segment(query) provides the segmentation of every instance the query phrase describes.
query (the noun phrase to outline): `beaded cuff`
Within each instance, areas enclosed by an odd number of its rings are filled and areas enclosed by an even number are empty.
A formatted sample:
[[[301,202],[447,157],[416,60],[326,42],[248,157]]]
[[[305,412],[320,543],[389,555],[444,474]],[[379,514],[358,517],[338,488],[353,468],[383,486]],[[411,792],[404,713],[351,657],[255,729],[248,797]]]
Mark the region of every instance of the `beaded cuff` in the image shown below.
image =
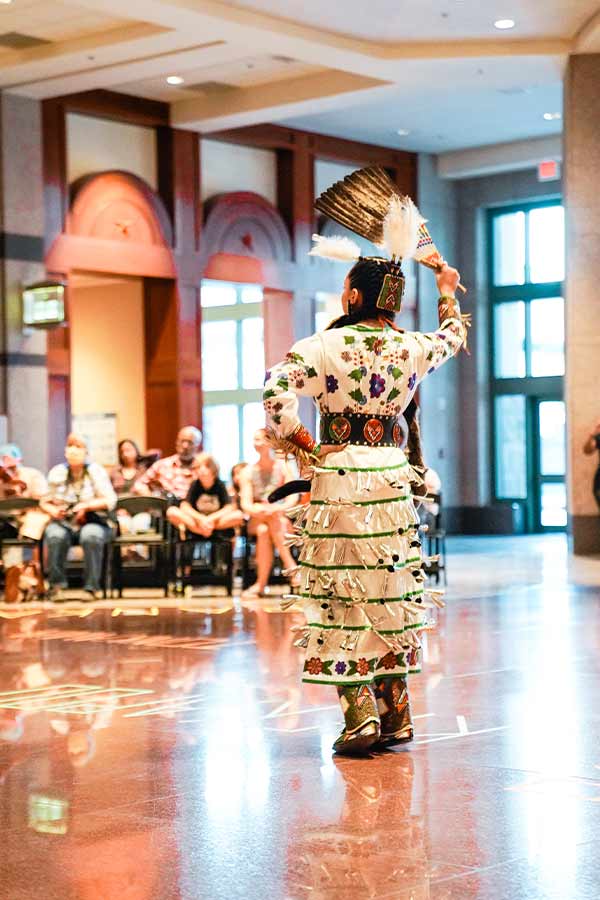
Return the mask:
[[[312,453],[317,445],[317,443],[311,434],[304,426],[300,424],[293,430],[291,434],[287,436],[287,440],[289,441],[301,450]]]

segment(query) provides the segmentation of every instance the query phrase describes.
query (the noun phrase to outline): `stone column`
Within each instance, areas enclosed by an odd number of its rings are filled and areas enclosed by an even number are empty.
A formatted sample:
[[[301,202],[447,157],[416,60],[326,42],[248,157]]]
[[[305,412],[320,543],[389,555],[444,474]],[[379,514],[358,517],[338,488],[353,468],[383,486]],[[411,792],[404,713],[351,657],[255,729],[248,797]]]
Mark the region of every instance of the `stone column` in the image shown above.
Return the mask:
[[[592,492],[592,480],[598,458],[583,456],[582,447],[591,430],[600,419],[600,205],[596,190],[597,171],[600,166],[600,147],[598,125],[600,118],[600,54],[572,56],[569,61],[565,81],[565,133],[564,178],[566,214],[566,252],[567,260],[566,283],[566,393],[568,437],[569,507],[573,551],[585,555],[600,552],[600,520]]]
[[[48,386],[46,360],[46,334],[42,331],[25,332],[22,326],[21,286],[45,279],[43,247],[44,223],[43,197],[41,111],[39,101],[4,93],[0,95],[0,285],[2,301],[2,313],[0,319],[0,440],[12,440],[22,448],[25,464],[46,470],[49,462],[47,458],[48,424]]]

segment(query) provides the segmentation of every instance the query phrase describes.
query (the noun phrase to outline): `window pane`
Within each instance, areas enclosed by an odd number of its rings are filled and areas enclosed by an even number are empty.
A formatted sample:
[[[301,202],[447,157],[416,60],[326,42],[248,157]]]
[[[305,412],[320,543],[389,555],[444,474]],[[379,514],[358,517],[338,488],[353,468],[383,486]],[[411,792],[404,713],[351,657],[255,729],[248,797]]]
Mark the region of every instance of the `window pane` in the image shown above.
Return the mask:
[[[531,301],[531,376],[546,376],[563,375],[565,371],[564,344],[564,298],[550,298]]]
[[[496,494],[498,498],[527,499],[526,434],[526,418],[525,397],[520,395],[504,395],[495,398],[495,425]]]
[[[261,286],[257,285],[245,285],[240,288],[241,303],[258,303],[263,301],[263,290]]]
[[[214,322],[204,322],[202,326],[202,375],[204,391],[221,390],[233,390],[238,388],[237,331],[235,321],[218,321]]]
[[[242,385],[244,389],[254,389],[263,387],[265,374],[264,353],[264,325],[262,317],[245,319],[241,321],[242,333]]]
[[[566,470],[565,425],[565,405],[563,401],[544,401],[539,404],[540,465],[542,475],[564,475]]]
[[[494,279],[494,284],[498,286],[516,284],[523,284],[525,280],[525,215],[522,211],[496,216],[493,221]]]
[[[220,467],[221,478],[227,483],[229,479],[229,474],[232,466],[239,461],[239,430],[238,407],[234,405],[216,405],[214,406],[205,406],[203,412],[204,449],[213,455]]]
[[[265,415],[264,408],[262,403],[247,403],[243,409],[243,461],[251,462],[255,459],[257,454],[253,446],[253,437],[255,432],[260,428],[265,428]]]
[[[565,266],[564,210],[562,206],[551,206],[531,210],[529,214],[529,281],[534,282],[558,282],[564,280]]]
[[[526,377],[525,332],[525,305],[522,301],[497,304],[494,308],[494,370],[497,378]]]
[[[202,282],[201,291],[201,303],[202,307],[210,307],[234,305],[237,301],[237,293],[235,285],[225,282],[206,280]]]
[[[546,483],[542,484],[541,499],[541,523],[543,527],[565,527],[567,523],[566,492],[566,487],[564,483]]]

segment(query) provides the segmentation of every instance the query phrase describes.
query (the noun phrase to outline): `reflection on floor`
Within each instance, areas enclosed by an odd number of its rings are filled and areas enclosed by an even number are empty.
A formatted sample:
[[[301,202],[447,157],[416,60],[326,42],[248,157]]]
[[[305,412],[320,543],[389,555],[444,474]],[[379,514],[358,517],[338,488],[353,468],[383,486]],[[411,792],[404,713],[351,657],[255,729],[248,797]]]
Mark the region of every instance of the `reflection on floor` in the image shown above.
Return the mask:
[[[393,898],[400,900],[523,900],[596,900],[600,895],[600,705],[598,688],[600,633],[600,561],[569,560],[564,539],[464,539],[450,544],[448,607],[438,615],[438,630],[428,635],[424,673],[411,680],[418,735],[414,745],[364,761],[332,759],[330,748],[341,720],[333,690],[299,684],[300,657],[288,628],[302,619],[298,612],[280,613],[276,601],[246,604],[220,596],[188,598],[181,604],[149,598],[90,605],[75,603],[50,608],[0,607],[0,779],[3,849],[0,860],[1,897],[11,900],[179,900],[269,897],[278,900]]]

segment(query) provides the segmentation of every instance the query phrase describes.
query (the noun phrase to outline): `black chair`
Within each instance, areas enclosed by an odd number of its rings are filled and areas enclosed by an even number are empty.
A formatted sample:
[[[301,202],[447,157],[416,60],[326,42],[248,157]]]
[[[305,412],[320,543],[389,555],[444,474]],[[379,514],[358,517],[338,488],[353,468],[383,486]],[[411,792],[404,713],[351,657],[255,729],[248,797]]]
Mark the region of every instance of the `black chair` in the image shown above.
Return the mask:
[[[446,532],[442,525],[442,494],[431,494],[431,501],[436,503],[438,508],[437,514],[425,513],[424,524],[428,524],[428,530],[425,534],[428,556],[439,556],[439,560],[435,560],[426,567],[427,576],[435,579],[435,583],[440,584],[440,578],[445,586],[447,584],[446,569]]]
[[[160,497],[126,494],[118,497],[117,510],[121,509],[134,516],[140,513],[149,513],[151,517],[151,528],[147,531],[129,534],[119,531],[112,541],[111,589],[116,590],[120,598],[124,587],[160,587],[168,595],[170,551],[171,547],[169,526],[165,516],[169,503],[167,499]],[[135,562],[123,562],[123,550],[137,546],[148,548],[148,560],[143,559]]]
[[[221,536],[218,532],[209,539],[187,532],[183,539],[177,534],[173,537],[172,544],[171,577],[176,593],[184,593],[187,586],[224,586],[229,596],[233,595],[234,573],[234,545],[235,537],[226,532]]]
[[[0,500],[0,559],[3,559],[3,552],[6,548],[13,547],[34,550],[40,548],[41,540],[19,536],[19,519],[22,513],[39,507],[39,501],[33,498],[13,497]]]

